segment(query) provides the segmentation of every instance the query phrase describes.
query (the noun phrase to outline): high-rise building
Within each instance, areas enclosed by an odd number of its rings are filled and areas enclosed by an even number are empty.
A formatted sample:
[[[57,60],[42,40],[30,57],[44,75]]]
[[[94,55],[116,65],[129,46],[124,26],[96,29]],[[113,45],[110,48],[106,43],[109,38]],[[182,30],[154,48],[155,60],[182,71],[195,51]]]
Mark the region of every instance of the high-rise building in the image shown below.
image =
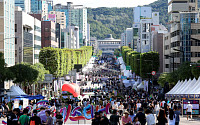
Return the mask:
[[[31,11],[31,1],[29,0],[14,0],[15,2],[15,6],[18,6],[22,8],[22,10],[28,13],[32,12]]]
[[[66,29],[68,25],[69,26],[78,26],[79,28],[79,41],[80,47],[86,45],[87,43],[87,8],[83,7],[85,6],[79,5],[73,5],[73,3],[71,2],[67,2],[67,5],[56,4],[54,7],[54,10],[57,11],[65,12],[66,18]]]
[[[1,0],[0,3],[0,15],[1,13],[0,20],[0,52],[3,52],[4,54],[5,63],[6,63],[8,67],[11,66],[15,65],[15,39],[18,39],[16,38],[15,37],[15,31],[14,33],[15,27],[15,1],[13,0]]]
[[[42,42],[41,44],[42,48],[45,47],[49,47],[58,48],[58,42],[56,40],[56,26],[55,22],[50,21],[46,20],[47,21],[42,21],[41,26],[41,38]]]
[[[56,19],[56,23],[58,23],[64,27],[66,28],[66,17],[65,12],[55,11],[50,11],[49,14],[55,14],[55,19],[56,17],[55,21]],[[48,19],[51,20],[49,16],[48,15]]]
[[[31,0],[31,13],[34,14],[41,14],[42,21],[43,20],[47,20],[48,16],[49,9],[48,11],[48,9],[50,4],[48,4],[52,1],[48,2],[48,0]],[[50,10],[52,10],[51,7]]]
[[[15,35],[18,36],[18,39],[16,39],[15,44],[15,61],[16,65],[18,63],[24,62],[32,64],[40,62],[39,61],[39,54],[41,47],[41,21],[40,21],[32,16],[23,11],[22,10],[20,7],[16,7],[15,10]]]
[[[53,11],[53,0],[46,0],[48,5],[48,12]]]
[[[80,45],[79,42],[79,27],[77,26],[68,26],[66,32],[65,30],[66,42],[66,48],[75,49],[81,48],[78,46]]]
[[[90,24],[87,24],[87,46],[90,46]]]
[[[121,36],[121,46],[126,46],[125,33],[122,33]]]
[[[168,9],[170,32],[170,41],[171,47],[170,45],[171,50],[169,54],[170,55],[164,54],[165,55],[173,57],[174,57],[174,62],[172,60],[171,58],[170,63],[170,67],[166,64],[164,64],[165,68],[163,68],[167,71],[172,71],[173,66],[173,62],[174,63],[174,68],[177,69],[182,63],[186,61],[193,62],[200,60],[200,45],[198,41],[200,40],[200,32],[198,32],[198,29],[200,29],[199,16],[198,5],[198,1],[196,0],[169,0],[168,3]],[[167,44],[163,46],[167,47],[169,45]],[[165,60],[168,60],[167,56]],[[164,51],[167,53],[169,52]],[[163,42],[166,43],[168,42]]]
[[[125,32],[125,46],[127,46],[131,47],[132,41],[133,43],[133,28],[127,28]]]

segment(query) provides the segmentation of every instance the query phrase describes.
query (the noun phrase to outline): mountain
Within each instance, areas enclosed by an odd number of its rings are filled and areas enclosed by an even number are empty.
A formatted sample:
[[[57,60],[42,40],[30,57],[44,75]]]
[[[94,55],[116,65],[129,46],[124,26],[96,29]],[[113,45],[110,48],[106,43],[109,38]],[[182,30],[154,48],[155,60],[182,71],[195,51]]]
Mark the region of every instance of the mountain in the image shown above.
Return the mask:
[[[88,22],[90,25],[91,31],[91,37],[97,37],[97,39],[104,39],[107,35],[108,34],[113,34],[113,37],[119,39],[120,39],[121,33],[123,33],[126,28],[128,28],[132,27],[133,19],[133,8],[110,8],[102,7],[100,8],[88,8]],[[160,14],[160,23],[164,24],[165,26],[168,20],[167,12],[168,6],[168,0],[159,0],[147,5],[144,6],[151,6],[153,10],[153,12],[159,12]]]

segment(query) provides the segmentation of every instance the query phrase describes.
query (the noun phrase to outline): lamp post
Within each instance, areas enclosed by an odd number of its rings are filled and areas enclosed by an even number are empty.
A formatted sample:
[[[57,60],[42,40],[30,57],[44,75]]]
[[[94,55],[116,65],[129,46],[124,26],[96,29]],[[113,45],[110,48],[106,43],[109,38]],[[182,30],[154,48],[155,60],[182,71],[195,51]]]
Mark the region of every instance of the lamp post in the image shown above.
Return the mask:
[[[165,57],[169,57],[173,59],[173,73],[174,71],[174,56],[165,55]]]

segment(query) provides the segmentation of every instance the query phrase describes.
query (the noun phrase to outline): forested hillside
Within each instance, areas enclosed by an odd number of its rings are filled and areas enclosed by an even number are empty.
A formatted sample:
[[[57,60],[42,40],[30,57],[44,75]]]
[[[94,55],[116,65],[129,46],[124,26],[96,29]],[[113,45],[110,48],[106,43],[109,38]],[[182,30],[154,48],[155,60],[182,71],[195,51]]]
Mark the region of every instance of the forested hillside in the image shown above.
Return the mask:
[[[108,8],[102,7],[100,8],[88,8],[88,22],[91,26],[91,37],[97,37],[97,39],[104,39],[107,35],[108,34],[113,34],[113,37],[116,38],[120,39],[121,32],[122,34],[126,28],[130,28],[132,26],[133,20],[133,8]],[[167,0],[159,0],[155,2],[144,6],[150,6],[153,8],[153,12],[160,12],[160,23],[164,24],[165,25],[167,21]]]

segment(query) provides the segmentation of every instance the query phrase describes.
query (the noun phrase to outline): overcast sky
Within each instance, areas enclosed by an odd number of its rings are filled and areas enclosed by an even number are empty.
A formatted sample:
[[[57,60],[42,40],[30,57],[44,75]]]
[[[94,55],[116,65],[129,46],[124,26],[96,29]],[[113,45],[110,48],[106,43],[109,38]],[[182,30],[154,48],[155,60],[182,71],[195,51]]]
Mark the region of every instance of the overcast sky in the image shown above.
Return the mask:
[[[84,5],[86,7],[90,7],[94,8],[99,7],[135,7],[139,5],[145,5],[153,2],[157,0],[54,0],[54,4],[60,3],[65,4],[68,2],[72,2],[76,5]]]

